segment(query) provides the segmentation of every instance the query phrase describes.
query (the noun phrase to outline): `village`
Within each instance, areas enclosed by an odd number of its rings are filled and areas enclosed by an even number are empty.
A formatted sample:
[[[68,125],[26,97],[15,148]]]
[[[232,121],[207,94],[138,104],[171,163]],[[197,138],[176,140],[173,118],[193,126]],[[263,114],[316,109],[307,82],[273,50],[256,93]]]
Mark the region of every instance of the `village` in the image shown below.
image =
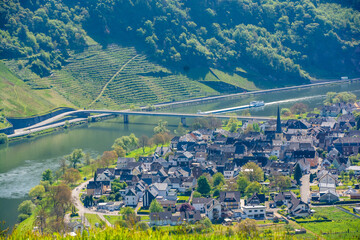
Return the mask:
[[[151,156],[136,158],[119,157],[115,168],[98,168],[92,178],[82,189],[81,199],[87,212],[115,215],[124,208],[133,208],[138,221],[143,221],[150,226],[176,226],[185,223],[195,223],[207,217],[213,224],[227,225],[247,219],[281,221],[310,218],[316,212],[312,206],[352,204],[348,211],[352,214],[360,213],[360,199],[359,186],[360,168],[358,164],[360,156],[360,133],[354,113],[359,105],[350,103],[338,103],[330,106],[324,106],[319,114],[309,113],[306,119],[281,121],[280,111],[278,107],[276,120],[261,123],[249,121],[243,124],[241,131],[231,132],[221,129],[212,130],[200,129],[172,139],[169,146],[159,146]],[[115,193],[118,199],[108,199],[109,193]],[[151,211],[151,204],[162,207]]]

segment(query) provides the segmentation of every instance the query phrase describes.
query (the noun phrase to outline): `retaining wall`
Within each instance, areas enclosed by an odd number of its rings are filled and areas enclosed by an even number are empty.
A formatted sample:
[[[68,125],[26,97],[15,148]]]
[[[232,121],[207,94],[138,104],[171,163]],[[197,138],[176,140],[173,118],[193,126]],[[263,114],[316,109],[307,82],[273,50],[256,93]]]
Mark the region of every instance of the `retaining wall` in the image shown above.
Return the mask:
[[[27,127],[38,123],[42,121],[46,120],[55,116],[59,114],[71,111],[72,111],[76,110],[72,108],[56,108],[58,109],[54,109],[53,111],[43,115],[32,116],[27,118],[5,118],[13,125],[13,129],[18,129]]]

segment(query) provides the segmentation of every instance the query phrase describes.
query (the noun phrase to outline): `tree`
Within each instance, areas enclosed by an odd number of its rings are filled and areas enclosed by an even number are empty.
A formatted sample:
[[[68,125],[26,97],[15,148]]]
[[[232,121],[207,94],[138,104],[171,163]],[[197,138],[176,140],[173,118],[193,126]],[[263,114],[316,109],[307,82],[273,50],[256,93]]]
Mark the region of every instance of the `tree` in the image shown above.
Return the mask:
[[[171,140],[171,136],[167,133],[158,133],[153,136],[151,140],[154,144],[158,146],[160,144],[162,145],[166,143]]]
[[[256,132],[260,132],[260,127],[258,123],[256,122],[254,123],[253,124],[253,131]]]
[[[71,184],[71,185],[76,183],[81,179],[81,175],[79,171],[77,169],[71,168],[69,170],[68,168],[63,176],[63,178],[66,184]]]
[[[35,208],[35,205],[30,201],[32,200],[26,200],[22,202],[18,207],[18,212],[22,214],[26,214],[26,215],[30,216]]]
[[[194,191],[192,197],[195,198],[201,198],[202,197],[201,193],[197,192],[199,191]]]
[[[246,188],[245,190],[246,194],[250,195],[254,193],[259,193],[261,188],[261,184],[257,182],[251,182]]]
[[[134,209],[130,207],[124,207],[124,209],[123,207],[119,213],[123,215],[124,216],[128,216],[132,214],[135,214]]]
[[[34,187],[29,191],[29,196],[33,199],[39,199],[41,200],[45,193],[45,189],[43,185],[38,185]]]
[[[274,177],[275,181],[275,185],[281,190],[283,190],[291,187],[291,179],[289,177],[281,175],[275,175]]]
[[[143,153],[145,153],[145,148],[148,144],[149,146],[149,137],[145,135],[142,135],[139,140],[140,147],[143,149]]]
[[[282,108],[281,111],[281,115],[287,117],[291,115],[292,114],[289,108]]]
[[[154,133],[156,134],[161,133],[166,133],[170,131],[167,128],[167,123],[168,125],[167,121],[160,120],[158,123],[158,127],[157,125],[154,129]]]
[[[350,169],[352,170],[349,170],[349,175],[350,181],[355,175],[355,174],[354,170]]]
[[[302,172],[301,168],[299,164],[296,164],[294,172],[294,180],[296,180],[298,185],[299,185],[302,177]]]
[[[8,142],[8,138],[6,134],[2,133],[0,133],[0,145],[5,144],[9,143]]]
[[[103,167],[104,166],[109,167],[109,165],[110,165],[116,161],[118,157],[117,153],[114,151],[104,151],[102,156],[100,160],[100,161]]]
[[[117,153],[118,157],[124,157],[126,156],[126,152],[123,147],[119,146],[116,146],[113,148],[116,153]]]
[[[203,195],[205,195],[209,194],[209,193],[211,189],[210,185],[206,177],[202,175],[202,176],[199,177],[197,181],[197,191]]]
[[[180,136],[182,136],[186,134],[187,132],[186,128],[184,128],[183,124],[180,122],[177,129],[175,130],[174,131],[175,135]]]
[[[243,194],[245,193],[246,189],[249,184],[249,182],[246,177],[238,177],[237,182],[237,186],[239,191]]]
[[[302,103],[295,103],[291,108],[291,112],[294,114],[301,114],[307,112],[308,108],[307,105],[306,105]]]
[[[219,173],[214,174],[213,179],[213,186],[216,187],[219,185],[221,185],[225,184],[225,179],[222,173],[218,172]]]
[[[273,155],[272,154],[269,158],[270,161],[276,161],[278,159],[277,156]]]
[[[125,207],[124,209],[123,207],[119,213],[122,214],[124,219],[127,223],[127,227],[135,226],[138,221],[134,209],[133,209],[130,207]]]
[[[237,226],[238,230],[240,233],[245,235],[246,237],[247,238],[252,239],[250,238],[255,238],[258,234],[258,232],[256,220],[247,218],[247,219],[244,220],[240,222]]]
[[[188,203],[184,203],[180,205],[179,211],[182,212],[192,211],[196,209],[190,204]]]
[[[141,221],[136,224],[136,229],[138,230],[145,231],[150,228],[149,227],[149,225],[145,222]]]
[[[81,160],[84,156],[84,154],[82,150],[83,149],[75,149],[71,154],[65,157],[67,161],[69,161],[75,169],[77,168],[77,164],[81,162]]]
[[[49,169],[45,170],[42,174],[42,181],[48,181],[51,185],[53,182],[53,178],[52,171]]]
[[[119,138],[116,139],[112,147],[114,149],[119,148],[117,147],[121,147],[127,152],[128,152],[138,147],[138,139],[133,133],[128,136],[123,136]]]
[[[230,132],[235,132],[237,130],[238,126],[238,121],[236,117],[231,117],[228,122],[227,125],[228,128]]]
[[[161,204],[155,199],[151,202],[149,209],[151,214],[152,213],[164,212],[164,210]]]
[[[84,161],[86,166],[90,165],[91,163],[91,158],[89,153],[86,153],[84,159],[85,157],[85,161]]]
[[[71,203],[71,191],[69,187],[66,185],[62,184],[60,185],[51,187],[49,193],[49,198],[50,202],[52,205],[52,213],[55,217],[55,219],[52,226],[56,227],[56,230],[61,230],[64,226],[64,222],[63,222],[66,211],[70,209]]]
[[[61,170],[62,174],[65,174],[65,172],[68,166],[67,167],[66,159],[65,158],[61,158],[60,163],[60,172]]]
[[[243,176],[247,178],[248,181],[253,182],[255,181],[260,182],[264,180],[264,173],[262,170],[256,163],[252,162],[247,162],[243,167],[244,170],[242,174],[243,174]]]

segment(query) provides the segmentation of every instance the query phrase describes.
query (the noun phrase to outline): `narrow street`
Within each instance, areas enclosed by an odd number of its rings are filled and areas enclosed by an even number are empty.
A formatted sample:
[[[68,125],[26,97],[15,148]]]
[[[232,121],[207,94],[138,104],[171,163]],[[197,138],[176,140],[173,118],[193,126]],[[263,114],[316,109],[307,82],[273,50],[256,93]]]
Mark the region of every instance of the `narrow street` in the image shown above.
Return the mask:
[[[310,196],[310,174],[305,174],[307,175],[303,175],[301,179],[301,184],[300,188],[301,200],[307,204]]]
[[[101,220],[105,222],[108,226],[112,226],[108,220],[103,216],[106,215],[118,215],[118,212],[110,212],[105,214],[103,213],[97,212],[99,211],[89,209],[84,207],[84,206],[80,199],[80,194],[82,189],[86,187],[89,182],[93,180],[94,179],[89,179],[89,180],[81,184],[72,190],[72,200],[75,206],[78,210],[78,213],[81,219],[84,219],[84,224],[87,225],[87,220],[85,216],[85,213],[92,214],[97,214]],[[65,219],[68,221],[69,221],[69,219]],[[68,216],[65,218],[69,218]]]

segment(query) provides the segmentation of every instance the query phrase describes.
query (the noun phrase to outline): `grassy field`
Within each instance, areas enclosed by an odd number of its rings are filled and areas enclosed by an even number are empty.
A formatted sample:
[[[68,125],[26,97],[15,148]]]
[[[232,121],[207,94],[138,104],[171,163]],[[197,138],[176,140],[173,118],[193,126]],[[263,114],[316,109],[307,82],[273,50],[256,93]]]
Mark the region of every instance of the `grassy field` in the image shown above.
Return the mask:
[[[111,215],[104,215],[104,217],[111,223],[109,224],[115,225],[116,221],[120,220],[122,219],[120,215],[119,216]]]
[[[105,226],[105,223],[101,220],[97,214],[91,214],[85,213],[85,216],[86,218],[89,222],[92,227],[95,227],[95,225],[97,222],[100,226],[101,225]]]
[[[305,228],[317,234],[322,236],[327,239],[359,239],[360,235],[360,228],[359,230],[360,223],[360,219],[355,217],[340,210],[334,207],[317,207],[313,208],[317,213],[327,217],[329,219],[333,221],[329,222],[323,222],[301,223],[300,225]]]
[[[75,106],[65,99],[52,89],[34,89],[24,82],[11,72],[3,62],[0,62],[0,114],[2,113],[6,116],[14,117],[27,116],[44,113],[54,108],[59,107],[73,107]],[[7,125],[3,125],[4,128]]]

